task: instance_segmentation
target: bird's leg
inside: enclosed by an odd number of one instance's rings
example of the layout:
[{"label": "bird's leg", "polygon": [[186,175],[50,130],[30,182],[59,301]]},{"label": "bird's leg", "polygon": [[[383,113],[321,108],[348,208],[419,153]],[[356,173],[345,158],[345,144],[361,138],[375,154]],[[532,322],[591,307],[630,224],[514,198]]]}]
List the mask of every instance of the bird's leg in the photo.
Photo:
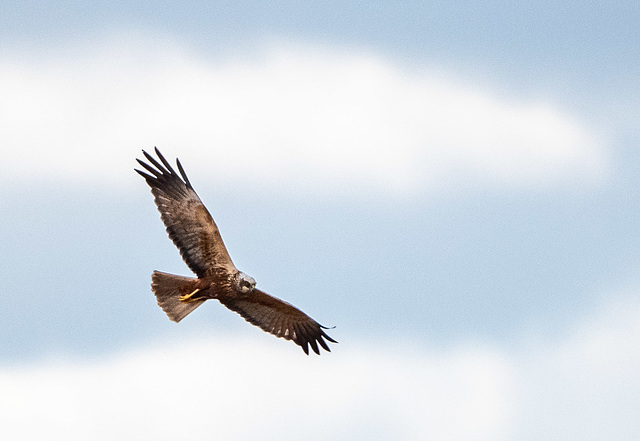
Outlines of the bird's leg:
[{"label": "bird's leg", "polygon": [[198,299],[194,299],[193,296],[200,291],[200,288],[197,288],[189,294],[185,295],[181,295],[179,299],[182,302],[188,302],[197,300]]}]

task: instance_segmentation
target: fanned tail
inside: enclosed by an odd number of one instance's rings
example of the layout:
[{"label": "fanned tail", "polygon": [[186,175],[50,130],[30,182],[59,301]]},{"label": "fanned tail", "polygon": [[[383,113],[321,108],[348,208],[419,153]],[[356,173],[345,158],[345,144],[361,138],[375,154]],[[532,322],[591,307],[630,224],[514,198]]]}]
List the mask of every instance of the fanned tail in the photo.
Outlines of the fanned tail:
[{"label": "fanned tail", "polygon": [[185,277],[156,271],[154,271],[152,277],[152,290],[156,297],[158,304],[172,321],[176,322],[180,321],[204,302],[207,299],[193,299],[189,301],[181,301],[180,297],[184,295],[188,295],[195,287],[197,279],[189,277]]}]

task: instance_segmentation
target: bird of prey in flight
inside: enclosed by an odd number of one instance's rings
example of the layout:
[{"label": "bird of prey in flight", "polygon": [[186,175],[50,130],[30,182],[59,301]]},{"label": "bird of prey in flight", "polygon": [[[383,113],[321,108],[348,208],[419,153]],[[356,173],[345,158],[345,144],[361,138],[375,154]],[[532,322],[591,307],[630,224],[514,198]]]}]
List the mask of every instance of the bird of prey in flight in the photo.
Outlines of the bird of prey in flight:
[{"label": "bird of prey in flight", "polygon": [[135,170],[147,181],[169,236],[178,249],[187,266],[196,274],[197,278],[179,276],[154,270],[152,277],[152,289],[159,305],[173,322],[178,322],[208,299],[215,299],[231,310],[239,314],[248,322],[275,336],[290,340],[301,347],[308,356],[310,346],[316,354],[320,353],[318,345],[330,352],[325,339],[332,343],[338,343],[324,332],[326,328],[295,307],[256,288],[255,280],[235,267],[223,242],[217,226],[193,188],[180,162],[176,160],[179,176],[156,147],[155,150],[159,161],[143,150],[144,155],[149,164],[139,159],[136,160],[146,171]]}]

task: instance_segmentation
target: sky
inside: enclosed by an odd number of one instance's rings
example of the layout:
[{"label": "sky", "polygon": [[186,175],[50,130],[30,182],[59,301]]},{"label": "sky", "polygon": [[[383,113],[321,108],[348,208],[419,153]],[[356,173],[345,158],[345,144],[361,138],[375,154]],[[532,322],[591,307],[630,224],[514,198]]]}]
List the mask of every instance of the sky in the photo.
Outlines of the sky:
[{"label": "sky", "polygon": [[[187,2],[172,3],[88,2],[0,2],[0,301],[0,426],[9,439],[136,439],[337,440],[636,440],[640,435],[636,406],[640,398],[640,159],[640,88],[640,6],[633,2],[424,2]],[[263,333],[217,303],[208,302],[176,326],[157,306],[149,285],[152,270],[190,275],[166,234],[147,186],[133,170],[141,153],[156,146],[172,161],[179,157],[201,199],[214,217],[236,266],[256,279],[258,287],[297,306],[324,325],[339,343],[320,356],[306,356],[296,345]]]}]

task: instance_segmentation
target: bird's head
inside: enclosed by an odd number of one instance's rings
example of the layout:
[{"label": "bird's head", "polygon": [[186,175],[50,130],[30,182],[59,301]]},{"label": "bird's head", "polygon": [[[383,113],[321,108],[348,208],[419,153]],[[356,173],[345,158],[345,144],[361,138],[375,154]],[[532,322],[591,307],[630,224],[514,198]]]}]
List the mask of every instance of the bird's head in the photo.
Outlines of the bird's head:
[{"label": "bird's head", "polygon": [[257,282],[250,276],[240,271],[236,279],[237,288],[242,294],[247,294],[253,291]]}]

